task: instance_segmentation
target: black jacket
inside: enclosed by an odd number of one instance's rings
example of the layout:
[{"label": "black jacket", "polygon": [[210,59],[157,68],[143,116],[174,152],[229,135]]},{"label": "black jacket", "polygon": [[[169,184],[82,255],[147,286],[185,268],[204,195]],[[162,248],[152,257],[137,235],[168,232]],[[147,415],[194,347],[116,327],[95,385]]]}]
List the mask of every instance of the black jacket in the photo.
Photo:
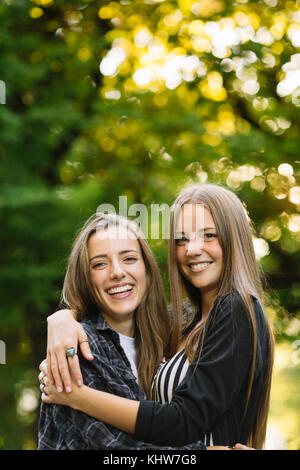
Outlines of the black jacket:
[{"label": "black jacket", "polygon": [[218,298],[211,313],[201,356],[199,362],[195,361],[189,368],[186,377],[174,393],[172,401],[168,404],[162,404],[151,401],[142,401],[139,408],[135,433],[136,438],[163,445],[182,445],[199,440],[204,440],[206,435],[212,433],[213,445],[233,445],[238,442],[246,444],[249,437],[257,409],[257,404],[262,385],[266,365],[269,337],[265,318],[260,303],[253,297],[258,333],[256,369],[250,400],[244,416],[253,350],[252,328],[245,304],[238,293],[234,292],[222,298]]}]

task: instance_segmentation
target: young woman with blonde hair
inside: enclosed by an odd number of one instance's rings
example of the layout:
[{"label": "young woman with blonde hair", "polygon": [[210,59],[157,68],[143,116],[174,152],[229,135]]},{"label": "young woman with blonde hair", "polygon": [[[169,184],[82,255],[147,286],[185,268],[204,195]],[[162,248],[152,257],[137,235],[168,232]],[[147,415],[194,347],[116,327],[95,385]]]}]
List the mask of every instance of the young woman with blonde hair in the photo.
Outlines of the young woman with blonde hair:
[{"label": "young woman with blonde hair", "polygon": [[[202,438],[207,443],[231,445],[238,441],[261,450],[265,438],[273,359],[273,337],[264,309],[261,276],[255,260],[251,227],[242,203],[234,193],[218,185],[204,184],[185,188],[177,198],[171,218],[169,252],[169,267],[172,307],[172,331],[165,362],[158,369],[153,384],[152,397],[160,399],[161,403],[149,400],[128,400],[72,383],[73,393],[56,393],[55,387],[46,385],[43,401],[67,404],[148,442],[164,445],[182,445]],[[182,298],[185,294],[189,299],[194,311],[183,320],[182,311]],[[72,320],[66,320],[66,312],[60,320],[77,340],[78,327],[74,328]],[[56,313],[50,322],[57,325],[60,313]],[[57,366],[54,370],[54,377],[59,377]],[[65,369],[61,375],[66,378]]]}]

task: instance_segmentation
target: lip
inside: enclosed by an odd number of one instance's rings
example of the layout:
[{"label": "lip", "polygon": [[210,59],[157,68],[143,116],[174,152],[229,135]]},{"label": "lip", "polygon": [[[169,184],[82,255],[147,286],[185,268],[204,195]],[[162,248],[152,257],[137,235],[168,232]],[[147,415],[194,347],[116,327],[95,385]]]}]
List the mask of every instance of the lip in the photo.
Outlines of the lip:
[{"label": "lip", "polygon": [[188,264],[191,265],[196,264],[209,263],[213,263],[213,261],[211,260],[199,260],[197,261],[192,261]]},{"label": "lip", "polygon": [[[126,283],[113,284],[115,285],[111,286],[107,289],[106,288],[106,293],[112,301],[113,300],[122,300],[127,299],[131,296],[136,292],[135,285],[131,282],[124,282]],[[129,285],[133,287],[131,288],[133,289],[122,292],[111,294],[108,293],[109,290],[115,288],[126,286]]]},{"label": "lip", "polygon": [[131,282],[122,282],[124,283],[120,283],[112,285],[108,288],[107,287],[106,291],[107,293],[110,289],[122,287],[128,285],[133,286],[134,288],[134,284]]},{"label": "lip", "polygon": [[214,261],[208,260],[207,261],[205,260],[201,261],[203,260],[199,261],[190,262],[188,265],[190,266],[193,265],[204,264],[208,263],[212,263]]},{"label": "lip", "polygon": [[[214,261],[200,261],[196,262],[192,262],[188,264],[189,269],[193,272],[195,273],[199,273],[206,270],[213,262]],[[200,268],[199,266],[200,264]]]}]

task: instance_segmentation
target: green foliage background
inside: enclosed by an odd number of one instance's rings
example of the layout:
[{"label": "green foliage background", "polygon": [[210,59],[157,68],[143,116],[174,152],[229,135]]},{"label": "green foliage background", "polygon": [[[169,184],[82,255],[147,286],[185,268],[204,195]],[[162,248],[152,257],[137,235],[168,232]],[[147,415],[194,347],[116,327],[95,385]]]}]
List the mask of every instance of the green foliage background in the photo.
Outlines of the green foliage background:
[{"label": "green foliage background", "polygon": [[[268,292],[268,312],[276,333],[277,349],[270,422],[286,441],[286,448],[300,448],[299,377],[300,222],[298,212],[300,204],[299,170],[300,82],[295,74],[292,90],[284,94],[279,86],[287,78],[289,70],[300,70],[299,40],[300,28],[299,1],[268,0],[262,1],[192,1],[124,0],[119,2],[78,0],[1,0],[0,5],[0,78],[6,85],[6,103],[0,105],[0,257],[0,339],[6,343],[6,364],[0,365],[0,449],[35,449],[39,408],[38,365],[45,355],[46,339],[46,317],[57,309],[66,261],[74,234],[83,222],[104,201],[118,206],[119,195],[127,195],[129,205],[138,202],[150,206],[154,203],[171,203],[176,193],[187,183],[208,181],[224,184],[236,192],[246,204],[256,229],[258,241],[263,249],[261,261],[273,290]],[[239,40],[222,44],[216,40],[215,32],[226,27],[243,29]],[[167,286],[165,241],[152,240],[151,244],[158,258]],[[174,69],[169,83],[161,68],[172,57],[181,59],[180,71]],[[106,59],[112,49],[123,57],[111,72]],[[181,60],[193,56],[193,66]],[[177,84],[171,81],[179,76]]]}]

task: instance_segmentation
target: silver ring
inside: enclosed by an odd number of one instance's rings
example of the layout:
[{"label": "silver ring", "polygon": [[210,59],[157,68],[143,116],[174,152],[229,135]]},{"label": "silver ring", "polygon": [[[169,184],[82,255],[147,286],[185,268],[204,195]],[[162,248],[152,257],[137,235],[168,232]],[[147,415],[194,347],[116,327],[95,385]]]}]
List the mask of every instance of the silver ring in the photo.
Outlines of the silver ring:
[{"label": "silver ring", "polygon": [[78,343],[81,344],[85,342],[89,342],[87,338],[86,340],[84,340]]},{"label": "silver ring", "polygon": [[43,375],[39,380],[39,381],[42,385],[43,381],[43,380],[46,375],[42,370],[43,374]]}]

